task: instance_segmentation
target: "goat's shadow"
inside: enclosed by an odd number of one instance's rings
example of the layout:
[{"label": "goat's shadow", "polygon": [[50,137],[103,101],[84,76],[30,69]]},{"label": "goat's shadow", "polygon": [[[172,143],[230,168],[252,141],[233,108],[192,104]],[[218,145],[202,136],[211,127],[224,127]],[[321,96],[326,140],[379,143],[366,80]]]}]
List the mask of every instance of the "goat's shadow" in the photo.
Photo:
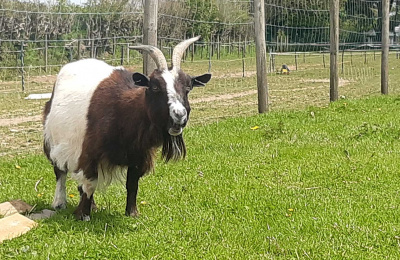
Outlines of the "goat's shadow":
[{"label": "goat's shadow", "polygon": [[[116,233],[122,230],[126,232],[136,232],[140,227],[142,222],[140,214],[137,218],[128,217],[121,211],[117,209],[100,208],[92,212],[90,221],[81,221],[76,219],[73,213],[77,205],[72,204],[68,204],[66,209],[61,210],[57,210],[55,214],[49,218],[38,220],[39,226],[36,228],[41,228],[41,226],[45,225],[47,229],[54,230],[54,232],[69,232],[72,230],[92,233],[96,235],[108,233]],[[36,201],[31,202],[35,206],[33,214],[45,209],[55,210],[52,207],[44,202]]]}]

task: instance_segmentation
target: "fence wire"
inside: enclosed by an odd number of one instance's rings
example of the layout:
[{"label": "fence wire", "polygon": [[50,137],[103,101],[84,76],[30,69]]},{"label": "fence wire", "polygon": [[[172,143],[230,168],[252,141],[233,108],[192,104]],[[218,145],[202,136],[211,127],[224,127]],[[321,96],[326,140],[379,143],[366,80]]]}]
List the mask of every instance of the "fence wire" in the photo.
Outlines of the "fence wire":
[{"label": "fence wire", "polygon": [[[129,49],[129,45],[143,43],[143,0],[91,0],[79,5],[71,4],[66,1],[26,1],[0,0],[0,93],[20,93],[20,95],[50,91],[58,70],[66,63],[85,58],[96,58],[104,60],[113,65],[122,65],[133,70],[141,70],[142,58],[138,52]],[[236,89],[256,89],[255,81],[254,2],[250,0],[168,0],[159,2],[158,23],[158,46],[169,60],[173,47],[180,41],[198,35],[203,37],[186,51],[184,61],[189,71],[197,72],[192,69],[201,66],[201,71],[211,71],[215,76],[215,84],[229,94]],[[278,79],[278,83],[291,85],[297,91],[305,85],[312,90],[318,89],[314,85],[322,86],[324,93],[318,93],[319,103],[327,101],[329,70],[329,0],[265,0],[267,57],[272,107],[286,107],[285,99],[274,95],[274,85],[280,74],[283,63],[292,71],[289,77]],[[379,81],[381,37],[381,1],[342,0],[340,12],[340,76],[343,96],[358,96],[379,91]],[[400,1],[392,0],[390,20],[391,40],[390,48],[391,74],[395,74],[397,70],[400,26],[398,6]]]}]

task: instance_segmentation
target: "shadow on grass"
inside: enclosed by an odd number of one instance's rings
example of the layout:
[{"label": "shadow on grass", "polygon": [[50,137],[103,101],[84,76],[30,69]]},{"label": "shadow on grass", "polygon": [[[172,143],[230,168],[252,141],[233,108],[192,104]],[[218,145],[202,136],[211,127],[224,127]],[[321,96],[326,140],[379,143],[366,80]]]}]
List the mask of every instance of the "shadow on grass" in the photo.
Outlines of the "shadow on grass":
[{"label": "shadow on grass", "polygon": [[[121,232],[121,230],[125,232],[133,232],[138,230],[142,222],[141,220],[141,216],[134,218],[125,216],[123,213],[118,210],[106,208],[99,209],[91,212],[91,221],[86,221],[76,220],[76,219],[73,213],[77,205],[73,204],[69,204],[65,210],[57,210],[55,215],[46,219],[38,220],[39,226],[38,228],[42,228],[46,225],[46,229],[52,229],[56,232],[68,233],[76,231],[92,233],[94,235],[103,235],[106,233],[111,234],[115,233],[116,234]],[[55,210],[51,206],[43,201],[35,200],[26,202],[34,206],[33,213],[39,212],[45,209]]]}]

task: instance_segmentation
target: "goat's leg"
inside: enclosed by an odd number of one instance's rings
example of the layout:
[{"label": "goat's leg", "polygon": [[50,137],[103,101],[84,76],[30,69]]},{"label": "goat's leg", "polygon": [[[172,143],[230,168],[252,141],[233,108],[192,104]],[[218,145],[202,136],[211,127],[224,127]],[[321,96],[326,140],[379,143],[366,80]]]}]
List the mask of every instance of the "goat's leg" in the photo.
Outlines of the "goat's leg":
[{"label": "goat's leg", "polygon": [[[95,211],[97,210],[97,206],[94,199],[94,195],[93,195],[91,207],[91,211]],[[78,185],[78,189],[80,196],[81,198],[83,194],[83,192],[82,185]]]},{"label": "goat's leg", "polygon": [[138,186],[139,180],[142,175],[138,167],[128,167],[126,186],[127,192],[127,198],[126,209],[125,214],[128,216],[134,217],[138,216],[137,203],[137,198]]},{"label": "goat's leg", "polygon": [[54,172],[56,176],[56,188],[54,198],[52,205],[53,208],[57,210],[61,209],[65,209],[67,204],[66,191],[66,184],[67,172],[60,169],[55,165],[52,167],[54,168]]},{"label": "goat's leg", "polygon": [[90,215],[93,202],[93,195],[97,186],[97,171],[96,167],[92,167],[89,171],[77,173],[80,174],[78,175],[82,174],[81,178],[79,178],[81,182],[81,188],[82,194],[81,192],[80,202],[78,206],[74,212],[76,219],[80,220],[89,221],[90,219]]}]

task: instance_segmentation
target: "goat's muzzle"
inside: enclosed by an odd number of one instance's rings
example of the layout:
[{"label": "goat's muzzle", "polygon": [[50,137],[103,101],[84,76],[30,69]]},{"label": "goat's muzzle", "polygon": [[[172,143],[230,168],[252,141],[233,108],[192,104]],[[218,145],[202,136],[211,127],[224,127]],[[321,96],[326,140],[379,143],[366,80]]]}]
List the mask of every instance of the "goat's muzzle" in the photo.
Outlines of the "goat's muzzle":
[{"label": "goat's muzzle", "polygon": [[176,124],[174,124],[169,128],[168,133],[172,136],[176,136],[180,135],[183,131],[183,126]]},{"label": "goat's muzzle", "polygon": [[171,113],[171,117],[170,126],[168,132],[171,136],[176,136],[181,134],[183,130],[183,129],[186,125],[188,120],[187,112],[185,108],[182,107],[181,109],[172,109]]}]

